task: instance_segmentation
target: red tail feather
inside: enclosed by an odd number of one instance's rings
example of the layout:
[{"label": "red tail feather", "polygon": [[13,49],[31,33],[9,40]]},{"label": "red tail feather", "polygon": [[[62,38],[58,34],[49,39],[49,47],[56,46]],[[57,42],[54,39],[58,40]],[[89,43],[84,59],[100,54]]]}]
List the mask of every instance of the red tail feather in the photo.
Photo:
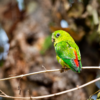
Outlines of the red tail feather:
[{"label": "red tail feather", "polygon": [[74,61],[77,67],[79,67],[79,64],[77,55],[76,51],[74,51],[76,58],[75,60],[74,58]]}]

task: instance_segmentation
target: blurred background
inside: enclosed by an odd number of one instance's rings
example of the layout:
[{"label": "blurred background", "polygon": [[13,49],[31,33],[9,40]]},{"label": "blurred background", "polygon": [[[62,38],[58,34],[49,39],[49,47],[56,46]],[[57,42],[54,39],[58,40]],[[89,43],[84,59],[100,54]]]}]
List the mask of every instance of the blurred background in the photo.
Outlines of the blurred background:
[{"label": "blurred background", "polygon": [[[54,69],[61,68],[61,65],[57,62],[55,53],[53,45],[51,41],[51,34],[55,31],[61,29],[66,31],[70,33],[70,34],[78,45],[81,51],[82,63],[83,66],[100,66],[100,0],[0,0],[0,78],[2,78],[19,75],[27,73],[35,72],[45,70],[44,67],[49,70]],[[13,79],[6,81],[0,81],[0,90],[4,91],[6,94],[14,96],[37,96],[46,95],[50,94],[55,93],[76,87],[78,85],[80,85],[90,81],[100,76],[100,70],[94,70],[84,70],[79,74],[69,70],[63,73],[58,72],[54,72],[34,75],[17,79]],[[97,82],[79,90],[58,96],[50,98],[42,99],[40,100],[87,100],[91,94],[95,92],[100,89],[100,81]],[[0,100],[12,100],[10,99],[1,97]],[[91,97],[96,100],[96,94]],[[17,98],[13,100],[18,100]]]}]

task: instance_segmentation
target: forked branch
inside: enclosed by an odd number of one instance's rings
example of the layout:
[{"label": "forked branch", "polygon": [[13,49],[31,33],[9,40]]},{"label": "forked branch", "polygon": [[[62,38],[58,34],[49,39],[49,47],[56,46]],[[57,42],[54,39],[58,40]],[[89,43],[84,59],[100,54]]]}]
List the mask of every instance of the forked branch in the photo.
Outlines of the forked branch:
[{"label": "forked branch", "polygon": [[[61,92],[48,95],[41,96],[33,97],[16,97],[7,95],[3,92],[1,91],[3,95],[0,95],[0,97],[10,98],[15,99],[15,98],[18,99],[40,99],[45,98],[52,97],[64,94],[70,92],[80,89],[87,86],[100,80],[100,76],[99,78],[93,80],[80,86],[78,86],[72,89],[66,90]],[[7,80],[11,79],[18,78],[31,75],[43,73],[52,72],[56,72],[61,70],[59,69],[56,69],[52,70],[47,70],[36,72],[31,73],[27,74],[25,74],[17,76],[7,78],[1,79],[0,80],[1,81]],[[97,66],[93,67],[95,66],[91,67],[84,67],[81,69],[100,69],[100,66],[96,67]]]}]

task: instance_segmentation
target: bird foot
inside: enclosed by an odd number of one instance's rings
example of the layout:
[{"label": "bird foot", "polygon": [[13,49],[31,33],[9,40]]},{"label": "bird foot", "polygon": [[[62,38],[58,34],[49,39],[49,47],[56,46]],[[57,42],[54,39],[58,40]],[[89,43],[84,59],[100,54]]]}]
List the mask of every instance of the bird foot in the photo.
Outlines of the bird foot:
[{"label": "bird foot", "polygon": [[69,68],[61,68],[60,71],[61,73],[65,71],[69,70]]},{"label": "bird foot", "polygon": [[60,71],[61,73],[64,72],[64,68],[61,68]]}]

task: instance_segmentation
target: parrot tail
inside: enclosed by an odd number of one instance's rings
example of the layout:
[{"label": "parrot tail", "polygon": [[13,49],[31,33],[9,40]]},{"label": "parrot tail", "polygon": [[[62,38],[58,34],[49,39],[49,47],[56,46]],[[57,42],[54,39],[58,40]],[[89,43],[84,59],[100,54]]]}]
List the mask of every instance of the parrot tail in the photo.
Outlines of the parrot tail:
[{"label": "parrot tail", "polygon": [[78,57],[76,51],[74,51],[76,58],[75,60],[74,58],[74,62],[76,66],[78,68],[78,72],[79,74],[82,69],[82,65],[81,60],[78,60]]},{"label": "parrot tail", "polygon": [[78,60],[79,64],[79,66],[78,70],[81,71],[82,69],[82,64],[80,60]]},{"label": "parrot tail", "polygon": [[[77,60],[73,59],[75,60],[71,59],[69,59],[63,58],[63,60],[69,67],[69,68],[75,72],[76,72],[80,73],[82,68],[82,65],[80,60],[75,61]],[[77,63],[76,64],[76,62],[77,62]],[[78,66],[77,67],[77,65],[78,65]]]}]

